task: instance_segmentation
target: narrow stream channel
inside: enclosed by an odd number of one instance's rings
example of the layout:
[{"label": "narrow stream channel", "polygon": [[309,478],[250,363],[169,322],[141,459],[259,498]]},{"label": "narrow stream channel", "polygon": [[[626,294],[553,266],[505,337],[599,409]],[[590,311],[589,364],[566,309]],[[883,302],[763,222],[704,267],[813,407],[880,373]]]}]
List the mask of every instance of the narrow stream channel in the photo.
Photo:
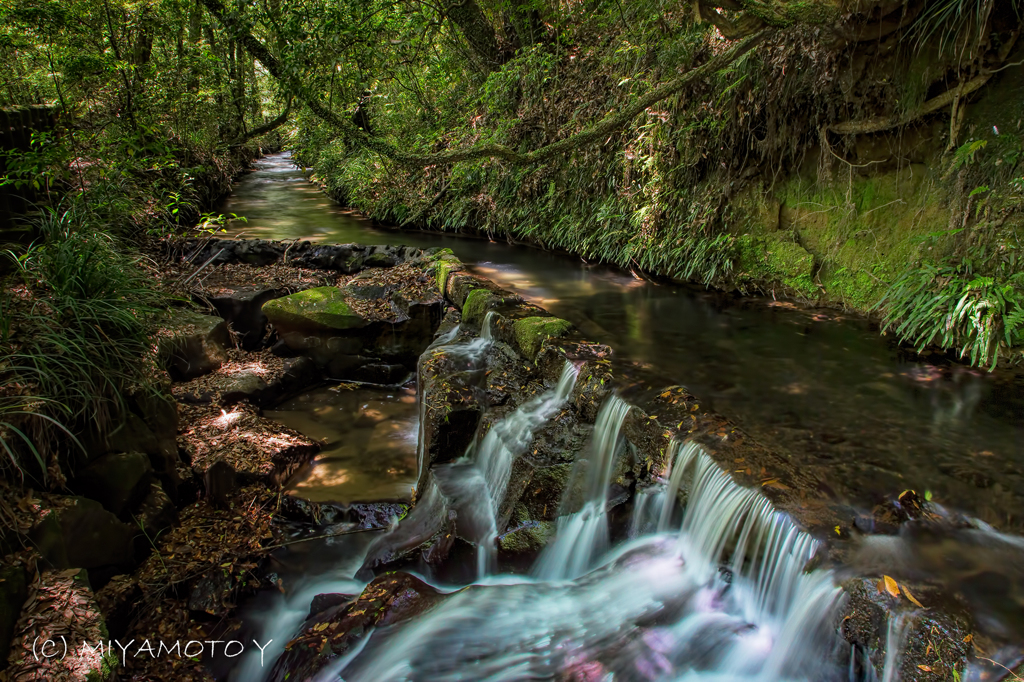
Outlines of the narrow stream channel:
[{"label": "narrow stream channel", "polygon": [[[388,230],[335,205],[310,184],[285,153],[265,158],[243,179],[221,209],[248,218],[233,236],[450,247],[469,267],[577,325],[588,337],[612,346],[617,363],[635,379],[634,395],[676,382],[788,459],[791,466],[818,482],[806,504],[848,504],[852,515],[910,489],[1009,533],[1024,529],[1024,392],[1015,373],[986,374],[935,358],[935,363],[910,359],[861,320],[766,299],[741,299],[642,280],[629,274],[533,249],[475,239]],[[624,444],[619,432],[631,405],[613,396],[601,408],[584,463],[584,496],[576,510],[559,518],[556,535],[532,567],[499,566],[486,552],[458,557],[455,572],[424,574],[440,600],[431,610],[401,627],[369,632],[316,676],[316,680],[729,680],[870,682],[855,650],[836,657],[835,619],[844,596],[827,569],[804,570],[820,543],[772,508],[765,496],[736,486],[698,446],[673,443],[672,470],[634,505],[629,541],[610,543],[607,514],[610,471]],[[415,386],[400,387],[328,386],[291,400],[266,414],[326,444],[319,458],[288,483],[291,494],[315,503],[407,502],[417,474]],[[277,660],[321,593],[358,594],[367,582],[356,574],[366,557],[387,543],[391,533],[373,532],[299,544],[277,559],[286,590],[280,595],[262,594],[245,607],[247,628],[273,646],[232,666],[232,680],[271,680],[265,658]],[[496,486],[506,479],[511,447],[564,401],[577,375],[568,362],[558,388],[519,408],[489,432],[510,441],[479,444],[475,460],[437,466],[403,527],[453,507],[479,531],[479,547],[493,546]],[[893,620],[887,681],[897,663],[902,625]],[[674,494],[685,476],[690,497],[680,522]],[[431,508],[434,493],[445,504]]]},{"label": "narrow stream channel", "polygon": [[793,465],[819,480],[823,498],[864,510],[907,488],[930,492],[932,498],[1004,530],[1024,533],[1024,381],[1015,374],[992,375],[945,362],[932,364],[908,360],[863,319],[847,319],[833,311],[800,311],[787,303],[700,293],[688,288],[647,282],[616,270],[525,247],[446,235],[388,230],[334,203],[313,186],[285,153],[266,157],[240,182],[221,210],[247,217],[234,234],[262,238],[448,247],[479,273],[577,325],[590,338],[612,346],[619,361],[633,364],[640,374],[656,377],[657,385],[683,384],[713,409],[729,417],[762,442],[792,455]]}]

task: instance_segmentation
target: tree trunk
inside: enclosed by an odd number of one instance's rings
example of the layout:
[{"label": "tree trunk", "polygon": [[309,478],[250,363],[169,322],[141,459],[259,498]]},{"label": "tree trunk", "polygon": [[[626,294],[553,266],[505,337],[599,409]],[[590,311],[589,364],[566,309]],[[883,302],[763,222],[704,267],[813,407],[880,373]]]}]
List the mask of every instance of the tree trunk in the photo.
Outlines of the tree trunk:
[{"label": "tree trunk", "polygon": [[475,0],[454,0],[445,6],[444,11],[447,18],[456,26],[466,39],[475,55],[479,60],[484,71],[490,72],[502,64],[502,56],[499,48],[495,31]]}]

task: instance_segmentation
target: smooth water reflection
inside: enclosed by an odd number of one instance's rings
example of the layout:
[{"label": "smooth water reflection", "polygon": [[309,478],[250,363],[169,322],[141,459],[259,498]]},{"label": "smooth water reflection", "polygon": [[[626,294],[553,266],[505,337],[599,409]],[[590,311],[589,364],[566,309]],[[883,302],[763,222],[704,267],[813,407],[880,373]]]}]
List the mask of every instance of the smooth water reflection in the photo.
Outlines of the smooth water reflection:
[{"label": "smooth water reflection", "polygon": [[324,444],[323,448],[311,464],[299,471],[286,486],[288,492],[298,497],[316,502],[334,502],[343,504],[380,501],[408,501],[416,481],[417,402],[414,389],[357,387],[351,384],[340,384],[307,392],[264,414]]},{"label": "smooth water reflection", "polygon": [[603,266],[590,266],[576,258],[485,240],[389,230],[337,206],[304,178],[285,155],[273,155],[259,162],[257,171],[244,177],[221,210],[247,216],[248,222],[233,231],[250,237],[449,247],[476,271],[577,325],[586,337],[612,345],[619,362],[626,362],[655,385],[684,384],[709,407],[731,418],[768,446],[790,454],[793,466],[820,482],[810,493],[830,501],[842,500],[864,509],[907,488],[930,491],[935,499],[973,514],[1000,528],[1020,530],[1024,525],[1024,380],[1013,374],[991,375],[957,366],[938,366],[901,360],[899,352],[861,319],[845,319],[831,311],[802,311],[789,304],[697,292],[685,287],[651,283]]}]

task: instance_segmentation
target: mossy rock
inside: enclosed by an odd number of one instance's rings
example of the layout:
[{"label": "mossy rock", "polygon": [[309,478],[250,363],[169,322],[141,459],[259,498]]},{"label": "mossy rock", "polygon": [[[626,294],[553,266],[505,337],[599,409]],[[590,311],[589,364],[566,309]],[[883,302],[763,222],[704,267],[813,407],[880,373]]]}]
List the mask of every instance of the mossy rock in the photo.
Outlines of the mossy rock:
[{"label": "mossy rock", "polygon": [[328,286],[309,289],[281,298],[267,302],[262,309],[268,319],[279,331],[302,330],[341,330],[361,328],[368,324],[367,320],[352,310],[345,300],[345,291],[337,287]]},{"label": "mossy rock", "polygon": [[462,270],[462,264],[453,256],[440,259],[435,259],[431,265],[434,274],[436,285],[441,292],[445,293],[446,284],[451,273]]},{"label": "mossy rock", "polygon": [[462,310],[462,318],[463,322],[471,324],[480,324],[489,308],[501,300],[501,299],[489,290],[480,288],[469,292]]},{"label": "mossy rock", "polygon": [[513,326],[513,332],[520,351],[527,359],[532,360],[536,357],[544,341],[549,338],[555,338],[565,335],[572,327],[572,323],[559,318],[535,316],[517,320]]},{"label": "mossy rock", "polygon": [[778,282],[804,296],[811,297],[818,292],[813,280],[814,256],[794,242],[769,236],[763,237],[755,237],[751,235],[743,235],[738,241],[741,269],[755,281]]},{"label": "mossy rock", "polygon": [[525,554],[539,552],[556,533],[556,523],[551,521],[540,521],[521,527],[507,533],[499,539],[499,546],[502,552],[514,554]]}]

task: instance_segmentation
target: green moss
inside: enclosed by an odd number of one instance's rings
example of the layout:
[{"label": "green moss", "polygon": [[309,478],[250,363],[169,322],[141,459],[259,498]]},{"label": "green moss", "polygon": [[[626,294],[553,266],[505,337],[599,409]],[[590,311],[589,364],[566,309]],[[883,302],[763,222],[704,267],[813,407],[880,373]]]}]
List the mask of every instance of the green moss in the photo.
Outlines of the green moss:
[{"label": "green moss", "polygon": [[513,331],[521,353],[529,360],[533,360],[539,351],[543,342],[549,338],[560,337],[569,331],[572,327],[571,323],[563,319],[551,317],[529,317],[515,321]]},{"label": "green moss", "polygon": [[366,325],[367,321],[352,310],[344,300],[344,292],[336,287],[317,287],[267,302],[262,309],[271,323],[279,328],[312,330],[319,329],[330,329],[334,330],[358,328]]},{"label": "green moss", "polygon": [[822,264],[817,279],[824,288],[824,298],[861,310],[868,310],[879,300],[887,288],[908,265],[919,261],[924,253],[937,258],[946,253],[951,243],[946,234],[949,217],[945,193],[930,170],[924,165],[917,164],[884,173],[854,178],[841,187],[823,189],[816,182],[793,179],[779,187],[782,203],[780,226],[785,232],[798,234],[800,241]]},{"label": "green moss", "polygon": [[387,253],[383,252],[378,252],[369,255],[363,262],[363,266],[368,267],[390,267],[394,265],[395,261],[394,257]]},{"label": "green moss", "polygon": [[440,249],[427,257],[427,260],[433,261],[453,259],[458,260],[451,248],[446,248]]},{"label": "green moss", "polygon": [[482,321],[485,314],[489,307],[500,299],[489,290],[480,288],[473,290],[467,295],[462,312],[462,321],[472,324],[478,324]]},{"label": "green moss", "polygon": [[743,235],[737,241],[740,262],[740,266],[746,275],[755,281],[778,282],[804,296],[812,296],[818,293],[812,278],[814,259],[810,253],[794,242],[785,240],[775,236],[763,236]]},{"label": "green moss", "polygon": [[512,553],[530,553],[540,551],[554,535],[556,530],[556,523],[548,521],[543,521],[511,531],[498,540],[502,551]]},{"label": "green moss", "polygon": [[461,270],[461,263],[456,259],[449,260],[447,259],[437,259],[431,265],[433,271],[436,285],[441,292],[445,294],[445,289],[448,278],[452,272]]}]

